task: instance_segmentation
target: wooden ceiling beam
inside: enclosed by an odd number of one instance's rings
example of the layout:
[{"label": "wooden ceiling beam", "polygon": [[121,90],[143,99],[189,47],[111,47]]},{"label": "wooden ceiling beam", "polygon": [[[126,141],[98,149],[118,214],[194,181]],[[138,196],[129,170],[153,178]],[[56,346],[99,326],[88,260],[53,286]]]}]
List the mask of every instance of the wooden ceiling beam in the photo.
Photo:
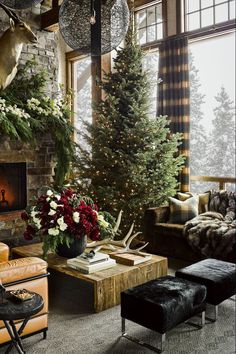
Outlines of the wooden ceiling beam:
[{"label": "wooden ceiling beam", "polygon": [[49,10],[41,14],[41,28],[42,30],[55,31],[58,29],[58,25],[59,15],[60,5],[58,4],[58,0],[53,0],[52,5],[52,9]]},{"label": "wooden ceiling beam", "polygon": [[[52,9],[41,14],[41,28],[42,30],[55,31],[58,29],[59,11],[60,7],[59,2],[58,0],[52,0]],[[153,2],[153,0],[128,0],[128,4],[131,9],[133,6],[133,4],[137,7]]]}]

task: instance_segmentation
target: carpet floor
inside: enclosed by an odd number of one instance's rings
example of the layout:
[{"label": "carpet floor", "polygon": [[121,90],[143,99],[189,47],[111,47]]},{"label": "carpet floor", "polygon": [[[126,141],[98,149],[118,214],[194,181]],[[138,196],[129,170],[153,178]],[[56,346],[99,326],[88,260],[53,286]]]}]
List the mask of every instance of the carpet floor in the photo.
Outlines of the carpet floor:
[{"label": "carpet floor", "polygon": [[[41,333],[23,340],[25,350],[29,354],[131,354],[147,354],[152,352],[150,350],[137,345],[120,336],[121,323],[120,318],[120,307],[117,306],[97,314],[93,313],[92,305],[93,301],[93,295],[92,288],[87,284],[82,282],[78,284],[74,279],[54,273],[51,273],[49,286],[50,290],[49,297],[50,303],[49,326],[47,339],[43,341]],[[199,330],[186,324],[181,324],[174,329],[167,333],[166,342],[165,354],[234,354],[236,349],[235,344],[235,302],[230,299],[222,303],[219,307],[219,318],[217,322],[211,323],[207,321],[206,325],[203,329]],[[150,331],[131,322],[127,321],[127,332],[155,346],[158,346],[160,338],[157,333]],[[4,353],[5,347],[1,347],[0,353]],[[211,312],[211,308],[207,309]],[[200,320],[196,317],[196,321]]]}]

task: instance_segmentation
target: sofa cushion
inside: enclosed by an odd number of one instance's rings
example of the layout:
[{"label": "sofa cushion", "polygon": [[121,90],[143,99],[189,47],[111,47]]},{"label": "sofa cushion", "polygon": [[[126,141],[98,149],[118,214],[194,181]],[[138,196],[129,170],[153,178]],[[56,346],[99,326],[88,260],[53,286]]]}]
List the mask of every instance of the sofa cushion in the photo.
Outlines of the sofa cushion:
[{"label": "sofa cushion", "polygon": [[0,263],[0,281],[4,284],[29,278],[48,273],[47,272],[47,263],[43,260],[39,258],[35,257],[28,257],[26,258],[22,258],[11,260],[7,262],[4,262]]},{"label": "sofa cushion", "polygon": [[199,197],[195,196],[183,201],[181,201],[177,199],[170,197],[169,200],[170,212],[170,216],[169,223],[173,223],[178,224],[178,223],[183,224],[198,215],[198,209]]},{"label": "sofa cushion", "polygon": [[184,193],[182,193],[178,192],[177,194],[178,198],[180,201],[184,201],[190,198],[190,197],[197,196],[199,197],[199,201],[198,210],[199,214],[200,214],[204,213],[208,211],[208,206],[209,202],[210,192],[208,192],[200,194],[194,194],[190,192]]}]

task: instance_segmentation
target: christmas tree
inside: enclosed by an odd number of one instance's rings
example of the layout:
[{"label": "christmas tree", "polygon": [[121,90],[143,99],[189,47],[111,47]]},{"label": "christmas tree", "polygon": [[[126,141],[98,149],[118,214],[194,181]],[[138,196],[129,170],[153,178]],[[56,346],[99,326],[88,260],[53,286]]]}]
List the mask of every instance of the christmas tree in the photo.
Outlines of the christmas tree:
[{"label": "christmas tree", "polygon": [[79,179],[86,192],[90,191],[92,197],[96,199],[100,206],[105,210],[109,210],[115,217],[119,210],[123,210],[122,228],[127,229],[134,220],[136,230],[140,228],[145,208],[152,206],[160,206],[167,202],[169,196],[173,196],[178,188],[177,176],[182,167],[184,159],[177,153],[181,140],[181,134],[171,134],[167,117],[153,117],[151,120],[148,114],[150,92],[147,73],[142,71],[142,63],[143,53],[135,41],[132,29],[127,34],[125,47],[117,51],[117,55],[114,61],[114,70],[105,76],[101,85],[106,97],[96,106],[96,121],[92,124],[86,124],[86,129],[83,135],[87,143],[90,147],[89,151],[84,146],[80,146],[78,167]]},{"label": "christmas tree", "polygon": [[[204,158],[206,154],[207,134],[204,125],[202,121],[204,116],[202,109],[202,106],[205,102],[205,96],[201,92],[201,86],[199,74],[199,70],[195,67],[194,62],[194,56],[190,53],[189,61],[190,65],[190,95],[191,99],[190,112],[191,121],[190,122],[191,126],[190,141],[190,152],[191,150],[190,159],[190,175],[206,175],[205,165],[206,165]],[[201,183],[198,187],[202,188]]]},{"label": "christmas tree", "polygon": [[214,176],[226,176],[233,177],[235,173],[235,111],[234,102],[230,98],[224,87],[221,87],[220,91],[215,98],[218,104],[214,109],[214,113],[215,117],[212,122],[213,128],[210,134],[209,140],[208,163],[208,167],[209,175]]}]

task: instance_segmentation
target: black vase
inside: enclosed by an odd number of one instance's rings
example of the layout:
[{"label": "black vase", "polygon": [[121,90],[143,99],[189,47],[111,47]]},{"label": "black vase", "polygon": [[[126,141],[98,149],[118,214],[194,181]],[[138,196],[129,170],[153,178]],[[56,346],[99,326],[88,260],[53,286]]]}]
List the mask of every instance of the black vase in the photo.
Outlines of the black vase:
[{"label": "black vase", "polygon": [[69,247],[65,244],[59,244],[56,249],[56,252],[59,256],[67,258],[72,258],[76,257],[84,252],[85,249],[87,244],[87,240],[86,236],[84,236],[79,239],[75,239],[70,245]]}]

